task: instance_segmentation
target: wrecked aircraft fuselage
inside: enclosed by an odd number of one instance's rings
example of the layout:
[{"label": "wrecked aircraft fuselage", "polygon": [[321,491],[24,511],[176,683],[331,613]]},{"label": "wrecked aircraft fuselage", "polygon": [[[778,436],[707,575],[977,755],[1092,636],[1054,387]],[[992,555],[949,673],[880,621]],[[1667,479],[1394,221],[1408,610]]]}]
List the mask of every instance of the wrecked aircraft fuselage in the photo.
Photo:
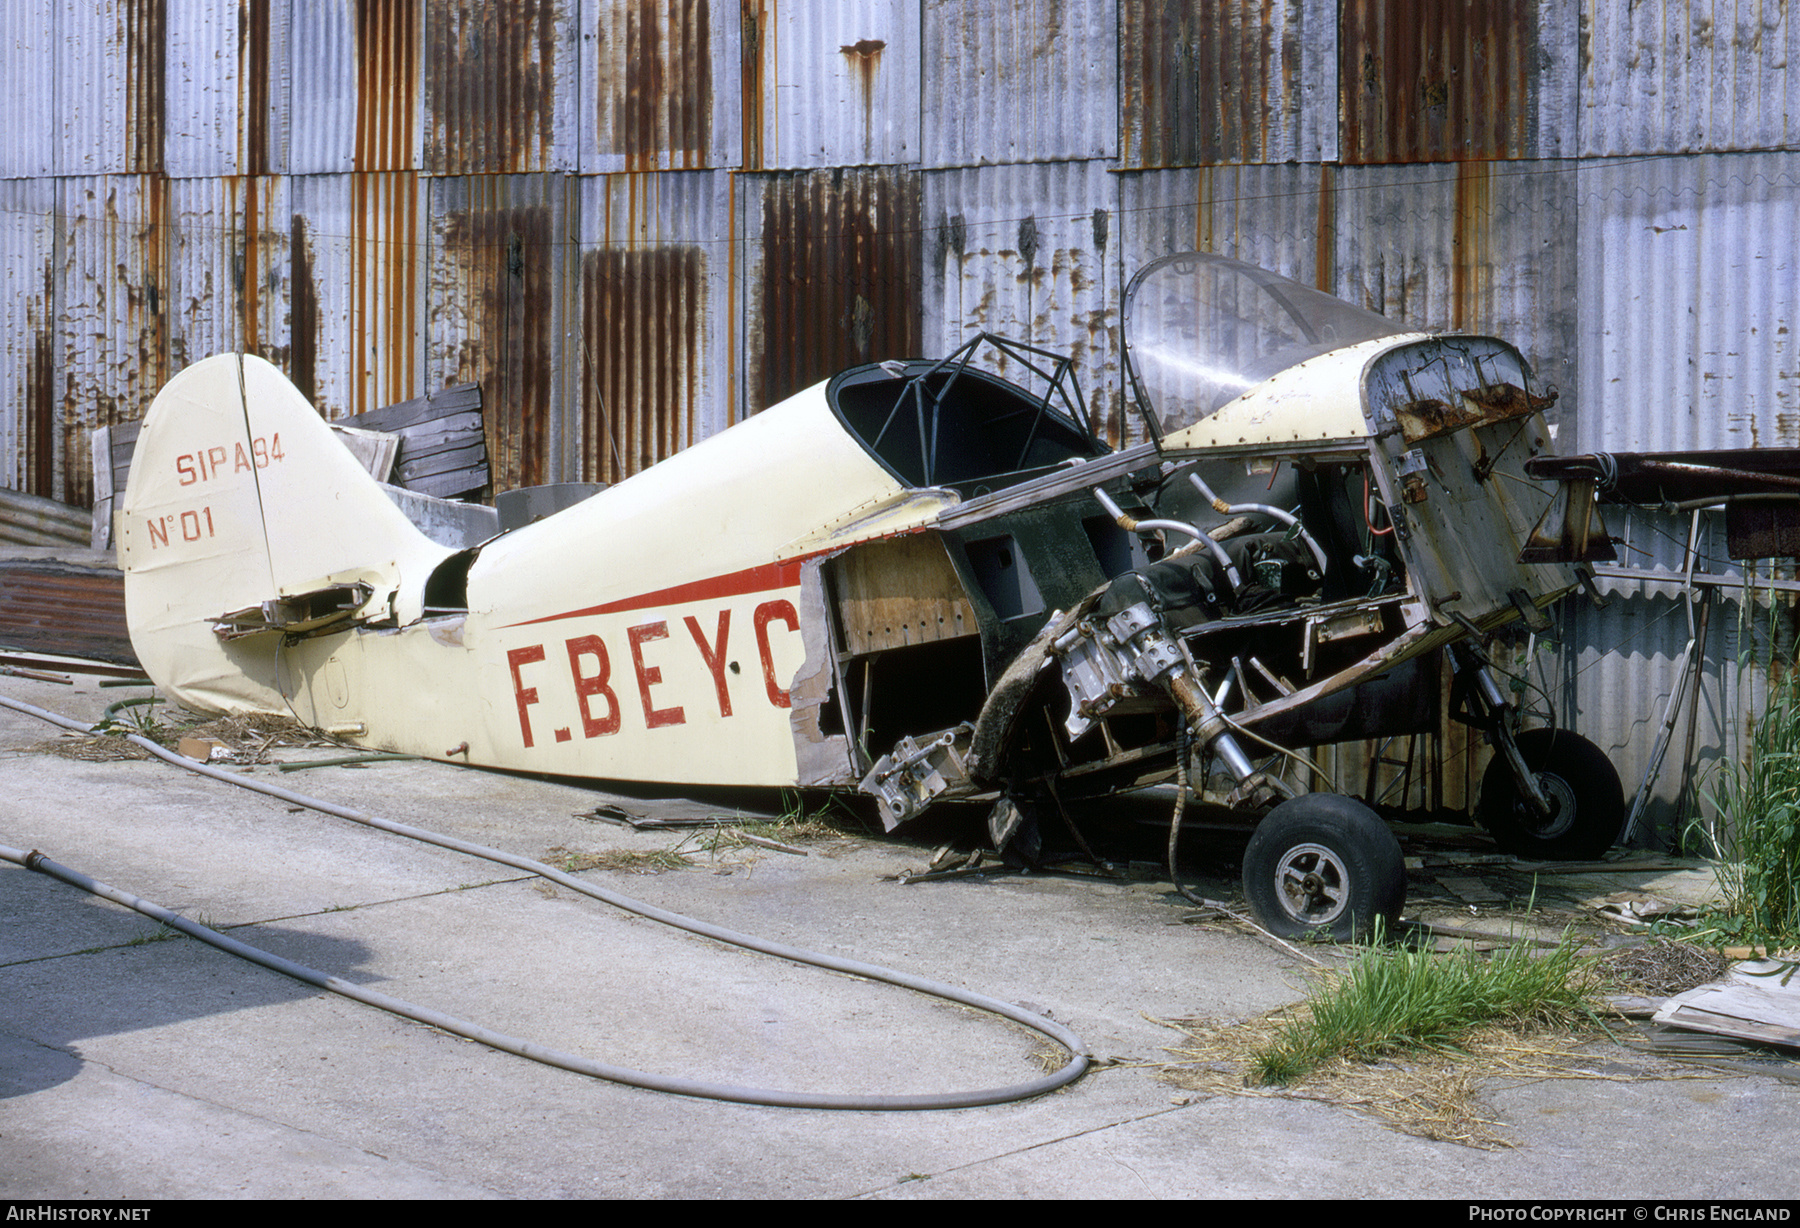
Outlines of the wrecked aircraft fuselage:
[{"label": "wrecked aircraft fuselage", "polygon": [[1224,767],[1234,805],[1266,816],[1246,862],[1246,886],[1257,913],[1276,931],[1348,933],[1398,909],[1404,882],[1392,837],[1368,809],[1348,799],[1296,794],[1291,748],[1426,729],[1434,721],[1439,650],[1455,645],[1461,701],[1502,751],[1484,797],[1484,819],[1506,843],[1550,855],[1595,855],[1619,830],[1618,786],[1568,780],[1599,753],[1570,734],[1520,737],[1470,638],[1540,610],[1578,582],[1567,564],[1517,561],[1545,502],[1522,469],[1550,443],[1524,360],[1501,340],[1418,334],[1275,275],[1213,256],[1160,260],[1133,279],[1125,312],[1128,368],[1153,441],[1115,452],[1096,434],[1066,361],[1034,348],[980,336],[944,361],[891,361],[850,370],[561,513],[460,553],[425,542],[366,479],[292,386],[260,359],[224,356],[189,367],[158,396],[140,439],[119,533],[134,643],[147,670],[172,696],[197,709],[281,711],[364,745],[501,768],[622,780],[861,789],[893,827],[946,799],[991,799],[990,834],[1003,845],[1037,808],[1081,795],[1171,779],[1185,750]]}]

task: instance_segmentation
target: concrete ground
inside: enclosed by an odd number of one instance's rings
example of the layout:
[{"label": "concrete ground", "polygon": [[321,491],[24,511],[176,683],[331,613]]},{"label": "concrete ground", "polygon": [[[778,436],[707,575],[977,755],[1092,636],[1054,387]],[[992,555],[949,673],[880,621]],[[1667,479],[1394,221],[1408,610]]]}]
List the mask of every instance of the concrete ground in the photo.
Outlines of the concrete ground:
[{"label": "concrete ground", "polygon": [[[1299,998],[1299,962],[1228,926],[1188,924],[1167,883],[1031,875],[902,885],[885,877],[926,864],[929,847],[847,838],[800,857],[763,849],[700,852],[695,867],[650,875],[595,867],[583,876],[664,907],[796,945],[891,966],[1052,1012],[1110,1063],[1064,1091],[1028,1102],[965,1110],[886,1114],[746,1107],[640,1091],[540,1066],[311,988],[158,928],[148,919],[11,864],[0,864],[0,1198],[383,1197],[1081,1197],[1786,1198],[1795,1195],[1800,1106],[1791,1083],[1757,1075],[1665,1080],[1580,1081],[1490,1086],[1486,1100],[1519,1145],[1493,1153],[1399,1135],[1347,1109],[1300,1099],[1191,1098],[1154,1077],[1176,1035],[1157,1018],[1250,1016]],[[911,994],[730,949],[638,919],[524,874],[301,810],[154,762],[84,762],[13,750],[55,736],[53,727],[0,708],[0,844],[28,849],[322,971],[615,1065],[765,1087],[884,1092],[983,1088],[1032,1078],[1041,1041],[1016,1026]],[[536,857],[669,849],[682,832],[641,832],[576,817],[605,801],[666,816],[721,811],[720,803],[659,802],[419,761],[254,775],[382,815]],[[0,692],[90,721],[121,691],[7,679]]]}]

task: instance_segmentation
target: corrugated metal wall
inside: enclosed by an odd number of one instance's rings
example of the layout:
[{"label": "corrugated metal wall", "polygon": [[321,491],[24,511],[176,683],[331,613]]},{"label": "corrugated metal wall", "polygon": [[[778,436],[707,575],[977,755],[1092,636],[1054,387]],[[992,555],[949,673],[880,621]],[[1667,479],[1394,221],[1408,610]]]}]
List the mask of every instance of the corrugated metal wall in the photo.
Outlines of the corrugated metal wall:
[{"label": "corrugated metal wall", "polygon": [[[1515,339],[1562,397],[1555,414],[1565,447],[1632,449],[1800,443],[1796,157],[1790,150],[1796,15],[1784,0],[1653,0],[1625,6],[1522,0],[537,0],[499,6],[463,0],[18,0],[0,7],[0,69],[17,109],[0,146],[0,484],[78,502],[88,499],[87,433],[138,416],[166,376],[208,353],[240,346],[269,356],[333,417],[469,378],[485,385],[497,484],[626,476],[852,361],[946,350],[981,328],[1072,351],[1089,396],[1120,442],[1140,437],[1121,393],[1117,312],[1128,276],[1149,258],[1192,246],[1252,259],[1420,326],[1492,331]],[[1623,594],[1611,612],[1571,614],[1549,677],[1631,776],[1687,627],[1666,596]],[[1640,515],[1623,524],[1638,558],[1672,567],[1687,526]],[[1717,721],[1752,704],[1757,690],[1715,674],[1707,703]],[[1736,631],[1716,630],[1711,660],[1733,659]]]}]

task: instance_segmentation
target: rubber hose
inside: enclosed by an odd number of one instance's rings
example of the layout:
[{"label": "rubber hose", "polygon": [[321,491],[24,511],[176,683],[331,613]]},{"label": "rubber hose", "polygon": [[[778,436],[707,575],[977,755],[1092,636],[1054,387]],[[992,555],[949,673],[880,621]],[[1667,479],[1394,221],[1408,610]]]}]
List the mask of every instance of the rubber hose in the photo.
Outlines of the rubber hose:
[{"label": "rubber hose", "polygon": [[[253,948],[54,862],[41,854],[0,846],[0,858],[46,873],[151,917],[190,936],[304,982],[516,1055],[604,1080],[672,1094],[768,1106],[870,1111],[909,1111],[969,1107],[1028,1099],[1070,1084],[1085,1073],[1090,1063],[1085,1043],[1068,1028],[1009,1003],[894,970],[775,943],[693,919],[593,885],[538,862],[442,834],[386,820],[184,758],[137,734],[123,735],[165,761],[191,771],[369,827],[532,873],[576,892],[677,929],[794,962],[873,980],[964,1005],[1017,1022],[1070,1051],[1071,1062],[1052,1074],[1025,1083],[960,1093],[854,1096],[758,1089],[675,1078],[604,1064],[522,1040],[367,989]],[[0,695],[0,705],[78,732],[89,732],[88,725],[22,701]]]}]

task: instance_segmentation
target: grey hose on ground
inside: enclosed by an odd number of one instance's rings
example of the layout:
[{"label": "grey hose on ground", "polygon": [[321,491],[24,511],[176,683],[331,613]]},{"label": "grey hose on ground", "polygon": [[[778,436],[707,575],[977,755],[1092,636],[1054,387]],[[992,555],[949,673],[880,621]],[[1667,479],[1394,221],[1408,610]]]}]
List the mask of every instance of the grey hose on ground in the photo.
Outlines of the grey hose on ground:
[{"label": "grey hose on ground", "polygon": [[[758,1089],[663,1076],[604,1064],[499,1033],[469,1022],[378,993],[253,948],[59,864],[42,855],[0,845],[0,858],[50,875],[139,912],[202,941],[296,979],[519,1056],[605,1080],[661,1092],[776,1107],[887,1111],[956,1108],[1011,1102],[1044,1094],[1076,1081],[1090,1066],[1085,1044],[1071,1030],[1016,1005],[875,965],[803,950],[715,926],[609,891],[530,859],[384,819],[187,759],[138,734],[128,739],[175,766],[359,824],[535,874],[571,890],[663,924],[727,944],[803,964],[872,980],[962,1004],[1018,1023],[1068,1050],[1072,1059],[1057,1072],[1025,1083],[959,1093],[857,1096]],[[89,732],[88,725],[22,701],[0,695],[0,705],[77,732]]]}]

